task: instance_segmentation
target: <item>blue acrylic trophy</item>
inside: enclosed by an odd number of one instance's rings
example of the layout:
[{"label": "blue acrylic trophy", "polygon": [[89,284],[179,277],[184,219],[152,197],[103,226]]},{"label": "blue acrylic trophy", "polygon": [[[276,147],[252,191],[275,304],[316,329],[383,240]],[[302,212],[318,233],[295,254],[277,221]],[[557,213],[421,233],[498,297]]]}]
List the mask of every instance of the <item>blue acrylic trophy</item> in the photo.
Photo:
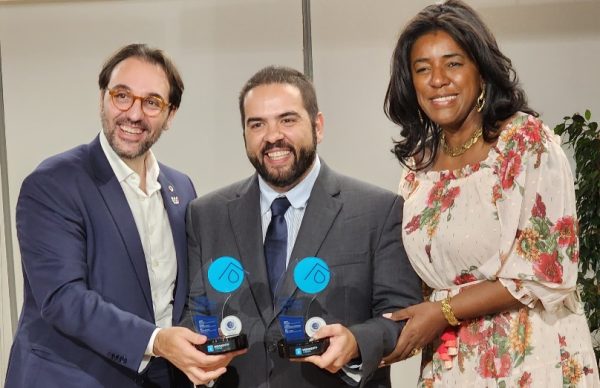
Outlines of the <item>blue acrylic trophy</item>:
[{"label": "blue acrylic trophy", "polygon": [[331,279],[331,273],[327,264],[322,259],[315,257],[306,257],[298,262],[294,269],[294,281],[299,290],[296,296],[287,301],[279,317],[279,321],[283,335],[282,339],[278,341],[278,352],[280,357],[289,359],[307,357],[313,355],[319,355],[325,352],[329,345],[329,338],[316,340],[312,338],[317,331],[326,324],[325,320],[319,316],[308,317],[311,306],[318,293],[322,292],[329,284]]},{"label": "blue acrylic trophy", "polygon": [[[195,329],[201,334],[205,335],[209,340],[197,348],[207,354],[221,354],[243,349],[248,347],[247,336],[242,333],[242,322],[234,313],[228,314],[228,302],[233,293],[242,285],[244,278],[244,270],[240,262],[232,257],[224,256],[215,260],[209,265],[207,273],[209,283],[213,289],[217,291],[221,297],[218,301],[205,299],[202,304],[196,301],[197,306],[194,306],[192,317]],[[215,315],[215,312],[220,310],[220,314]]]}]

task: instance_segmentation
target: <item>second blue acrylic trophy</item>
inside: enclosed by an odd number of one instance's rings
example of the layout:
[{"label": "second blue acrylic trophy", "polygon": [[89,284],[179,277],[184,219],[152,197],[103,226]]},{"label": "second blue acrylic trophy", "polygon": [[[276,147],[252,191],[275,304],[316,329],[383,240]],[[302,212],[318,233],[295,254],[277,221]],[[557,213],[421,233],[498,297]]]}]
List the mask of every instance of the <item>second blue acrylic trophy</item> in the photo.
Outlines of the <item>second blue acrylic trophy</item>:
[{"label": "second blue acrylic trophy", "polygon": [[294,280],[298,290],[297,294],[287,302],[282,314],[278,317],[283,337],[278,343],[278,352],[281,358],[302,358],[314,355],[319,355],[325,352],[329,345],[329,338],[316,340],[312,338],[317,331],[326,324],[325,320],[320,316],[309,317],[311,305],[314,301],[318,293],[322,292],[329,285],[331,278],[331,273],[325,261],[316,257],[308,257],[299,261],[294,268]]}]

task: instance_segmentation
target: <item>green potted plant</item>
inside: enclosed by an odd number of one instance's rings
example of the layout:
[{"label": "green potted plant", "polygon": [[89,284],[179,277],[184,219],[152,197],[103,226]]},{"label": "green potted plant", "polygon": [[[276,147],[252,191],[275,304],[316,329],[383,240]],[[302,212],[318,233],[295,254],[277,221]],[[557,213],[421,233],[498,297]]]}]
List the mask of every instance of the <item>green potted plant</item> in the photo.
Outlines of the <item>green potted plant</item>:
[{"label": "green potted plant", "polygon": [[563,122],[554,128],[554,132],[562,136],[564,141],[573,148],[576,167],[575,181],[576,193],[576,206],[579,222],[580,251],[579,258],[579,289],[594,342],[596,357],[600,360],[600,133],[597,122],[591,121],[591,112],[587,109],[583,115],[578,113],[564,117]]}]

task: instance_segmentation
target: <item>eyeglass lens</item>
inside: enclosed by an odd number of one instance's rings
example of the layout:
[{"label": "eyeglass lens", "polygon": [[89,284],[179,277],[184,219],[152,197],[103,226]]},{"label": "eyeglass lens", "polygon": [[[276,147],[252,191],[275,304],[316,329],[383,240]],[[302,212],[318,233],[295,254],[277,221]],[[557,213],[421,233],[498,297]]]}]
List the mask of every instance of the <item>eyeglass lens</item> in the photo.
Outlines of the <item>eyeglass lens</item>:
[{"label": "eyeglass lens", "polygon": [[140,98],[143,112],[149,116],[155,116],[161,112],[166,104],[162,99],[156,96],[150,96],[142,97],[133,95],[129,90],[111,90],[110,92],[114,105],[120,110],[125,111],[131,108],[136,100]]}]

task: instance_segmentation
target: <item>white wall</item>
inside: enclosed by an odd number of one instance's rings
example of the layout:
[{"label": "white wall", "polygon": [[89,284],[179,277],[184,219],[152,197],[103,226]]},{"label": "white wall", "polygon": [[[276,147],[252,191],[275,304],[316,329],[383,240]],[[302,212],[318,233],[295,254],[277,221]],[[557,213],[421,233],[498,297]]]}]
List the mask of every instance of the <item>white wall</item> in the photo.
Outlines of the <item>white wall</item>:
[{"label": "white wall", "polygon": [[[97,75],[103,60],[116,48],[131,41],[142,41],[164,48],[180,66],[186,85],[182,105],[172,129],[161,139],[155,150],[161,160],[189,173],[200,195],[249,174],[251,168],[245,157],[237,107],[237,95],[243,82],[260,67],[273,63],[302,68],[301,0],[103,0],[0,5],[0,30],[8,154],[10,206],[14,210],[21,181],[43,158],[89,140],[99,131]],[[413,0],[312,0],[314,74],[319,101],[325,116],[326,130],[320,153],[333,168],[393,190],[397,187],[399,167],[389,151],[392,139],[399,131],[383,116],[382,105],[389,74],[389,59],[401,26],[429,1]],[[491,28],[505,53],[512,59],[533,105],[551,127],[557,124],[564,115],[590,108],[597,121],[600,116],[600,73],[597,69],[600,57],[600,0],[472,0],[471,4],[478,9]],[[414,386],[418,365],[415,358],[394,367],[395,387]],[[18,305],[21,304],[22,276],[17,272]],[[19,257],[14,257],[16,272],[20,271]]]},{"label": "white wall", "polygon": [[[400,133],[387,119],[383,113],[383,101],[389,78],[390,57],[402,26],[426,4],[433,3],[416,0],[405,1],[319,0],[312,2],[313,46],[315,81],[321,106],[326,118],[326,137],[321,150],[331,164],[338,169],[393,190],[397,188],[399,168],[392,154],[386,151],[391,148],[391,139]],[[600,1],[498,0],[467,0],[482,16],[494,33],[501,48],[512,60],[533,107],[551,127],[559,123],[564,115],[590,108],[596,120],[600,119],[600,99],[597,94],[600,87],[600,72],[598,66],[600,55]]]},{"label": "white wall", "polygon": [[[6,371],[6,366],[12,339],[12,330],[10,309],[10,303],[8,289],[8,274],[6,256],[6,247],[4,235],[4,225],[0,224],[0,381],[3,381]],[[0,220],[3,220],[3,208],[1,205],[3,199],[2,188],[2,181],[0,178]]]},{"label": "white wall", "polygon": [[302,67],[301,4],[271,0],[166,0],[162,1],[134,0],[55,3],[0,6],[0,34],[2,49],[10,200],[13,209],[16,203],[21,182],[44,158],[81,143],[88,142],[100,131],[97,77],[103,61],[117,48],[129,42],[140,41],[165,49],[179,66],[186,86],[181,107],[171,129],[162,137],[155,150],[161,161],[180,168],[190,174],[200,194],[247,175],[252,171],[244,153],[237,108],[237,94],[243,82],[258,68],[276,62],[296,67]]}]

